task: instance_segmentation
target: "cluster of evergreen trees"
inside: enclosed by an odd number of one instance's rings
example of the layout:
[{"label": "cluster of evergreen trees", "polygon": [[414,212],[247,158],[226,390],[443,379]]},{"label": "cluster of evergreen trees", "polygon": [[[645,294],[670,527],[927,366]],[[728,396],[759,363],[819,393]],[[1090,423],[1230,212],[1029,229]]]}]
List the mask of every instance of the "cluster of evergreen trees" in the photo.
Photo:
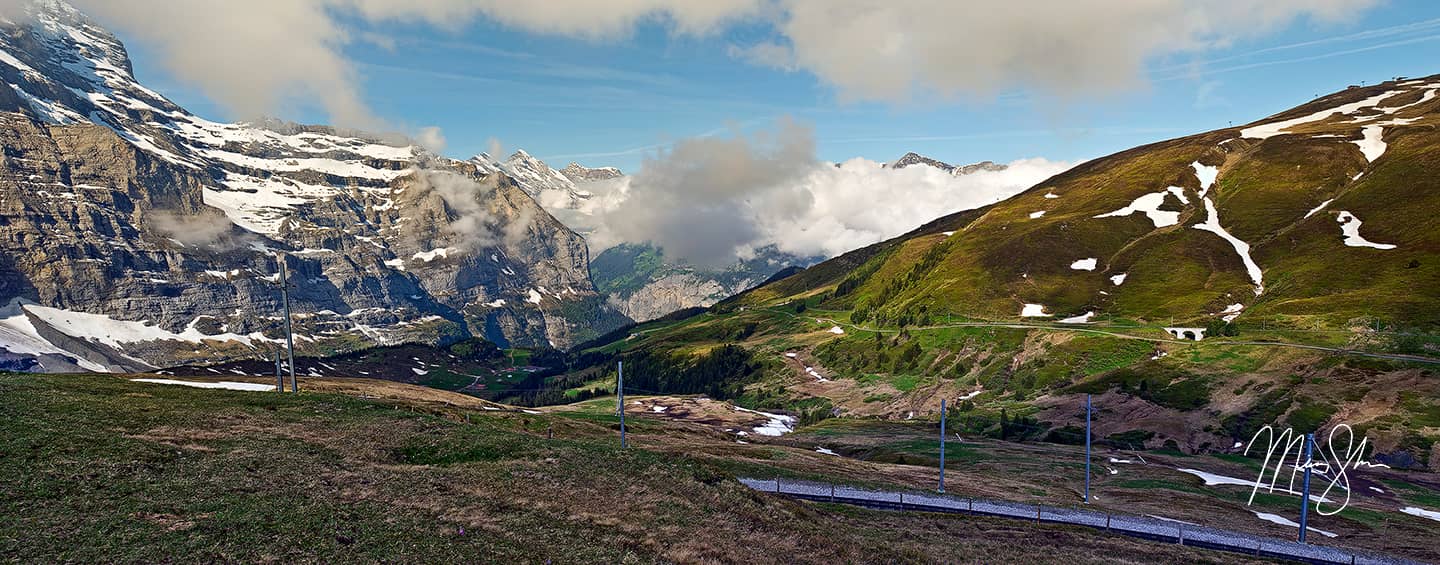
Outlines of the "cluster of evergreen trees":
[{"label": "cluster of evergreen trees", "polygon": [[737,398],[746,386],[759,378],[759,364],[747,349],[728,343],[696,357],[667,353],[659,353],[643,350],[624,356],[626,389],[639,392],[661,394],[703,394],[715,399],[725,400]]}]

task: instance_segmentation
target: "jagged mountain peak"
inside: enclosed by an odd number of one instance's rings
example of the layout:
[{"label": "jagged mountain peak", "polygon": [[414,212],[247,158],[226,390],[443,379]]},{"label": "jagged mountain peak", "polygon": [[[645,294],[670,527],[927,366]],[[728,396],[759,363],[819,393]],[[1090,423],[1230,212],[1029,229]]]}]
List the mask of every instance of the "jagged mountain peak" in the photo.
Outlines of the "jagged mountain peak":
[{"label": "jagged mountain peak", "polygon": [[948,172],[953,171],[955,167],[947,163],[912,152],[908,152],[904,155],[890,164],[890,167],[898,169],[916,165],[927,165]]},{"label": "jagged mountain peak", "polygon": [[890,168],[899,169],[917,165],[929,166],[952,174],[956,176],[961,176],[979,172],[991,172],[1007,170],[1008,165],[996,163],[988,160],[966,165],[957,166],[912,152],[908,152],[900,158],[886,166]]}]

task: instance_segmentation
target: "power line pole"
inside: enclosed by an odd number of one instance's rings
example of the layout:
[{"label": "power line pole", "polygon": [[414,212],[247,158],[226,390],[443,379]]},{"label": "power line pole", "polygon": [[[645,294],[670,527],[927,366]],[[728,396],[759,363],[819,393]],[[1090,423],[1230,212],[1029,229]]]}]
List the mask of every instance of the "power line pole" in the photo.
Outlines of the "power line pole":
[{"label": "power line pole", "polygon": [[284,379],[282,373],[281,352],[277,347],[274,352],[274,373],[277,380],[276,391],[282,393],[284,392]]},{"label": "power line pole", "polygon": [[290,305],[288,295],[288,266],[283,252],[276,255],[279,263],[279,273],[284,315],[284,327],[286,338],[286,345],[288,360],[288,369],[292,392],[298,393],[298,383],[296,377],[293,350],[293,342]]},{"label": "power line pole", "polygon": [[624,397],[623,374],[623,361],[617,361],[617,390],[619,409],[619,416],[621,440],[622,449],[627,447],[626,432],[624,414]]},{"label": "power line pole", "polygon": [[1305,467],[1302,497],[1298,542],[1302,544],[1306,543],[1306,535],[1308,527],[1308,507],[1310,495],[1310,488],[1312,469],[1312,458],[1313,432],[1305,435]]},{"label": "power line pole", "polygon": [[1085,482],[1085,501],[1087,505],[1090,501],[1091,459],[1091,416],[1092,412],[1091,395],[1087,393],[1086,398],[1086,443]]},{"label": "power line pole", "polygon": [[946,399],[942,398],[941,405],[941,416],[940,433],[939,437],[940,441],[939,446],[940,453],[939,464],[939,487],[938,492],[945,493],[945,486],[944,471],[945,467],[946,417]]}]

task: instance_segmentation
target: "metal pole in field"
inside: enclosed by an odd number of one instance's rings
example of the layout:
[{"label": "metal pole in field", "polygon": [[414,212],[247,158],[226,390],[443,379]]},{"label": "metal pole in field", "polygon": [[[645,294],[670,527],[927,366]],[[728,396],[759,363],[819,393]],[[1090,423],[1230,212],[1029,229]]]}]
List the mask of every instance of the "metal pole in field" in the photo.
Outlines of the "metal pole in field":
[{"label": "metal pole in field", "polygon": [[1308,527],[1308,509],[1310,494],[1310,487],[1312,468],[1312,455],[1313,433],[1305,435],[1305,459],[1304,480],[1303,484],[1298,542],[1303,544],[1306,543],[1306,535]]},{"label": "metal pole in field", "polygon": [[274,373],[277,380],[276,391],[282,393],[284,392],[284,381],[282,373],[281,353],[278,348],[275,350],[274,363]]},{"label": "metal pole in field", "polygon": [[946,400],[942,398],[941,405],[940,445],[939,482],[939,487],[938,492],[945,493],[944,485],[945,486],[944,472],[945,464],[945,448],[946,434],[945,430],[946,424]]},{"label": "metal pole in field", "polygon": [[1087,393],[1086,400],[1086,438],[1085,487],[1085,501],[1088,505],[1090,501],[1091,463],[1091,416],[1092,412],[1091,395]]},{"label": "metal pole in field", "polygon": [[293,349],[293,343],[290,306],[288,295],[288,267],[283,253],[278,253],[277,257],[279,264],[280,283],[284,313],[284,328],[286,336],[286,345],[288,360],[288,369],[292,392],[298,392],[298,383],[296,379]]},{"label": "metal pole in field", "polygon": [[621,440],[622,448],[627,447],[624,411],[623,361],[617,361],[617,390],[619,409],[619,416]]}]

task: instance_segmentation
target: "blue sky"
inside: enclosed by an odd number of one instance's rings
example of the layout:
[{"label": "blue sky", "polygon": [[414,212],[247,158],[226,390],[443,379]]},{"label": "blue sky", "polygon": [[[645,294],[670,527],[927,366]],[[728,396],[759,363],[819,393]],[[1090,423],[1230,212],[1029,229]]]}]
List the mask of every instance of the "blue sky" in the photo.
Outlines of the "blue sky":
[{"label": "blue sky", "polygon": [[[789,116],[814,127],[819,158],[838,162],[856,156],[888,161],[910,150],[954,163],[1039,157],[1065,161],[1090,158],[1150,142],[1254,120],[1352,84],[1377,82],[1397,75],[1420,76],[1440,72],[1440,4],[1422,0],[1391,0],[1343,23],[1317,24],[1304,18],[1274,33],[1241,40],[1228,47],[1146,62],[1145,83],[1108,95],[1074,97],[1022,88],[964,101],[936,99],[902,102],[848,102],[844,93],[805,70],[787,71],[753,64],[732,55],[730,46],[770,34],[760,25],[733,26],[705,37],[677,36],[657,24],[644,24],[627,37],[595,41],[510,30],[483,18],[450,32],[419,24],[346,22],[390,39],[390,45],[355,40],[342,50],[361,74],[361,96],[384,121],[403,131],[439,125],[448,139],[446,155],[463,158],[488,149],[489,139],[498,139],[507,154],[520,147],[560,167],[572,160],[591,166],[612,165],[633,172],[647,153],[681,138],[771,127],[778,117]],[[233,118],[192,85],[167,73],[157,56],[142,43],[129,42],[140,79],[198,114],[214,118]],[[321,109],[303,105],[279,110],[281,117],[308,122],[327,121]]]}]

